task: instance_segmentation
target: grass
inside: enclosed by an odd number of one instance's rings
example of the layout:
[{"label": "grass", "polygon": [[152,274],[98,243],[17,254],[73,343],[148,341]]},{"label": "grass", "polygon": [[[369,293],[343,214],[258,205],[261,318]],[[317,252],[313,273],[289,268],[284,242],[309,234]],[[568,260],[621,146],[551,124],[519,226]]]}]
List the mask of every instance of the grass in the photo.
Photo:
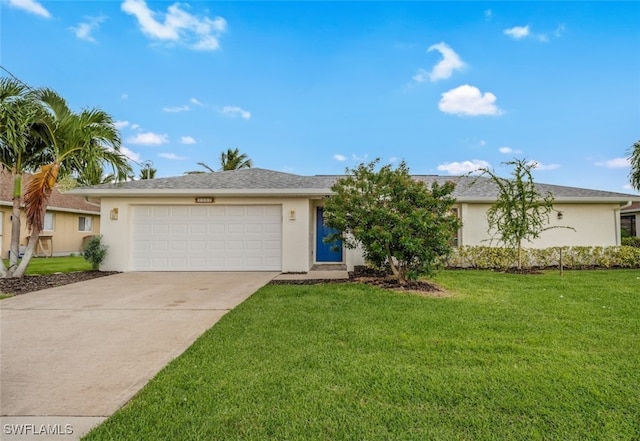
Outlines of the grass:
[{"label": "grass", "polygon": [[[92,269],[91,264],[84,260],[83,256],[67,256],[63,257],[32,258],[26,271],[26,275],[33,275],[50,274],[60,272],[65,273],[79,271],[88,271]],[[5,266],[8,266],[8,260],[4,259]]]},{"label": "grass", "polygon": [[389,440],[640,440],[640,271],[620,270],[555,273],[525,276],[476,271],[443,272],[435,280],[454,295],[445,299],[390,292],[362,285],[267,286],[231,312],[154,378],[132,401],[88,435],[85,440]]}]

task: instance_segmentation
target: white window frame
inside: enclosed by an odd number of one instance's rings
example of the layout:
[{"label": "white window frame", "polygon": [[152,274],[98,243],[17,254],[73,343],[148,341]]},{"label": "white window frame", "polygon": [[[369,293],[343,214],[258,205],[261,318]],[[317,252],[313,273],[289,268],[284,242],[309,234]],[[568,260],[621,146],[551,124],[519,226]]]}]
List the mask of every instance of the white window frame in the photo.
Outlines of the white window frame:
[{"label": "white window frame", "polygon": [[[92,216],[79,216],[78,219],[78,231],[81,232],[92,232],[93,230],[93,221]],[[81,219],[85,219],[84,220],[83,228],[81,228]],[[87,220],[89,225],[87,230]]]},{"label": "white window frame", "polygon": [[43,232],[47,231],[49,232],[54,231],[55,227],[55,214],[52,212],[45,212],[45,215],[43,221]]}]

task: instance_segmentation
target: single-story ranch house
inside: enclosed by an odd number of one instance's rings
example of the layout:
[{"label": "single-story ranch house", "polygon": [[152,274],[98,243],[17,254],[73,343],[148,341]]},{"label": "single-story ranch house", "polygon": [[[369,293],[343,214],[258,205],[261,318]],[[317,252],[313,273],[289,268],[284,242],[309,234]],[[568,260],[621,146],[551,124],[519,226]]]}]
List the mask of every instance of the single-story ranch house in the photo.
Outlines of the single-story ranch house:
[{"label": "single-story ranch house", "polygon": [[[302,176],[256,168],[186,175],[176,177],[134,181],[74,189],[73,194],[101,198],[101,231],[109,252],[102,269],[124,271],[222,271],[263,270],[289,272],[308,272],[314,264],[343,263],[350,269],[363,262],[358,250],[343,250],[336,252],[322,241],[327,232],[323,225],[323,200],[331,194],[330,187],[340,176]],[[552,246],[607,246],[620,244],[620,209],[634,201],[640,201],[640,196],[552,185],[539,184],[540,190],[553,192],[555,203],[550,225],[571,226],[576,230],[556,229],[547,231],[530,246],[542,248]],[[456,183],[457,211],[464,224],[457,239],[458,245],[488,245],[486,211],[497,195],[497,188],[488,178],[428,176],[414,176],[425,183],[452,181]]]},{"label": "single-story ranch house", "polygon": [[[88,236],[100,234],[100,208],[98,200],[88,200],[83,197],[60,193],[59,189],[54,189],[50,197],[44,220],[44,229],[41,234],[36,252],[37,256],[63,256],[82,252],[83,240]],[[0,171],[0,258],[7,258],[9,254],[11,237],[11,229],[13,183],[13,177],[7,171]],[[20,250],[24,250],[27,244],[29,235],[23,210],[21,210]],[[23,175],[23,189],[26,188],[30,175]]]}]

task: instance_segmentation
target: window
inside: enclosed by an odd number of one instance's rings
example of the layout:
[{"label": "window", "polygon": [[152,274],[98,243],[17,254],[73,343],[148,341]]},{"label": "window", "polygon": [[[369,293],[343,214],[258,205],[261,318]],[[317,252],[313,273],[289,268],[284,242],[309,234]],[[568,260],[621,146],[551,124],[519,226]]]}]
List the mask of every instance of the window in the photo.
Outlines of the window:
[{"label": "window", "polygon": [[54,213],[48,212],[46,212],[44,217],[43,230],[44,231],[54,231]]},{"label": "window", "polygon": [[[451,244],[452,247],[457,247],[459,246],[459,242],[460,230],[458,230],[455,235],[455,236],[452,241]],[[452,212],[454,215],[454,216],[459,218],[459,210],[458,208],[454,208],[453,207]]]},{"label": "window", "polygon": [[628,235],[629,236],[636,236],[637,231],[636,230],[636,216],[634,215],[628,215],[624,216],[625,215],[621,216],[621,227]]},{"label": "window", "polygon": [[80,216],[78,219],[78,231],[85,232],[91,232],[92,230],[92,218],[90,217],[84,216]]}]

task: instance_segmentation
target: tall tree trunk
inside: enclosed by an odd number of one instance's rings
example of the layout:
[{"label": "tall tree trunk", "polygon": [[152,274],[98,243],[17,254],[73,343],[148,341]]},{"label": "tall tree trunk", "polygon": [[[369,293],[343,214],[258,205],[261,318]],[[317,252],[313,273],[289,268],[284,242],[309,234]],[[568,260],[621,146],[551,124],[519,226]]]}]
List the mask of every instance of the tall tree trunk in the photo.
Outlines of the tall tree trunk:
[{"label": "tall tree trunk", "polygon": [[17,268],[19,253],[21,227],[20,210],[22,191],[22,176],[16,173],[13,177],[13,200],[11,224],[11,232],[10,255],[8,272],[10,276]]},{"label": "tall tree trunk", "polygon": [[40,231],[39,229],[34,228],[31,232],[30,238],[28,243],[24,254],[21,260],[20,264],[13,274],[13,278],[14,277],[18,278],[23,277],[33,255],[38,242]]}]

